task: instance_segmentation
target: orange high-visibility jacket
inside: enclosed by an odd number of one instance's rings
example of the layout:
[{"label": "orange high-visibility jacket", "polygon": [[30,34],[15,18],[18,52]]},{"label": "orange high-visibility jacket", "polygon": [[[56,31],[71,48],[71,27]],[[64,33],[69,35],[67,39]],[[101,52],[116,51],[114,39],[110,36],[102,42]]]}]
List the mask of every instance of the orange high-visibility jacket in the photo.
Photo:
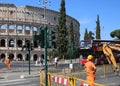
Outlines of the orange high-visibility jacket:
[{"label": "orange high-visibility jacket", "polygon": [[85,63],[85,68],[87,76],[90,76],[95,77],[96,68],[93,62],[91,61],[89,61]]},{"label": "orange high-visibility jacket", "polygon": [[7,58],[6,60],[6,64],[10,64],[10,59]]}]

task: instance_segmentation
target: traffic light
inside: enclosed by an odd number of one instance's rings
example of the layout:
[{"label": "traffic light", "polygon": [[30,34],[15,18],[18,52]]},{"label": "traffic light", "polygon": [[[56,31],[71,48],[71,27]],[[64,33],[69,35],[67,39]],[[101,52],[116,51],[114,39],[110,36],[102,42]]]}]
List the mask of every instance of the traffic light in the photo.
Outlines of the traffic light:
[{"label": "traffic light", "polygon": [[33,36],[32,34],[32,37],[33,41],[39,40],[39,34],[38,36],[36,32]]},{"label": "traffic light", "polygon": [[55,48],[55,31],[51,29],[48,30],[47,40],[48,46],[46,46],[50,48],[53,47]]},{"label": "traffic light", "polygon": [[[39,31],[38,36],[35,32],[35,35],[32,36],[33,40],[34,41],[38,40],[41,47],[42,48],[44,48],[44,30],[43,26],[42,26],[38,28],[38,33]],[[34,43],[34,45],[35,45],[35,44]]]},{"label": "traffic light", "polygon": [[29,50],[31,46],[29,41],[27,41],[26,44],[26,49]]},{"label": "traffic light", "polygon": [[39,34],[40,40],[39,38],[39,43],[42,49],[43,47],[44,49],[44,30],[42,29],[39,30]]}]

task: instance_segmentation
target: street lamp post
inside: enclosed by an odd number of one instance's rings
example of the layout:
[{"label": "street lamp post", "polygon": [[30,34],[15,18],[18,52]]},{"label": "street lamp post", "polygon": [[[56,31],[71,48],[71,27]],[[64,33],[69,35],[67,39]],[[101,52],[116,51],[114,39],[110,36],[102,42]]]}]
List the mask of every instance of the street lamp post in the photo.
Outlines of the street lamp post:
[{"label": "street lamp post", "polygon": [[45,66],[44,64],[45,74],[45,86],[48,86],[48,79],[47,72],[48,74],[47,63],[47,28],[46,23],[47,25],[46,16],[46,6],[48,2],[48,0],[43,0],[44,14],[44,22],[45,20],[44,25],[44,54],[45,60],[44,58]]},{"label": "street lamp post", "polygon": [[47,71],[48,73],[47,64],[47,28],[44,24],[44,34],[45,32],[44,36],[45,40],[44,38],[44,46],[45,50],[44,52],[45,60],[44,58],[45,62],[44,68],[45,70],[45,86],[48,86],[48,82]]}]

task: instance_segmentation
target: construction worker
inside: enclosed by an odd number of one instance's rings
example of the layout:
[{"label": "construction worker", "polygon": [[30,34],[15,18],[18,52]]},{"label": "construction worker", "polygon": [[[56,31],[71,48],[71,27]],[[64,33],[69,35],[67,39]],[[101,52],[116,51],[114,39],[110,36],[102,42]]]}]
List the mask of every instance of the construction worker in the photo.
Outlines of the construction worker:
[{"label": "construction worker", "polygon": [[89,60],[85,63],[84,68],[85,66],[86,75],[86,79],[89,85],[90,86],[96,86],[94,85],[95,81],[95,76],[96,68],[94,63],[93,62],[93,56],[92,55],[88,55],[87,59]]},{"label": "construction worker", "polygon": [[9,70],[10,69],[11,63],[10,58],[11,57],[7,56],[6,61],[6,66]]}]

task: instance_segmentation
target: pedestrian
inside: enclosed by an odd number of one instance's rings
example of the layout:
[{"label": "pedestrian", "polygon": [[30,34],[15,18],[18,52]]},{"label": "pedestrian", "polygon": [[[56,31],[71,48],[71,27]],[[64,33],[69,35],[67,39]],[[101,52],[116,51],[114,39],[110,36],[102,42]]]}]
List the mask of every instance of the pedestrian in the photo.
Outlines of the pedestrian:
[{"label": "pedestrian", "polygon": [[89,85],[92,86],[96,86],[94,85],[95,81],[95,77],[96,69],[94,62],[93,64],[93,56],[92,55],[88,55],[87,59],[89,60],[85,63],[84,68],[85,66],[86,75],[86,79]]},{"label": "pedestrian", "polygon": [[58,57],[56,56],[54,60],[55,64],[55,68],[57,68],[58,62]]},{"label": "pedestrian", "polygon": [[11,66],[11,61],[9,56],[7,56],[6,61],[6,66],[9,70]]},{"label": "pedestrian", "polygon": [[44,54],[41,54],[40,61],[40,62],[43,67],[44,63]]},{"label": "pedestrian", "polygon": [[43,67],[44,60],[41,56],[40,59],[40,63]]}]

